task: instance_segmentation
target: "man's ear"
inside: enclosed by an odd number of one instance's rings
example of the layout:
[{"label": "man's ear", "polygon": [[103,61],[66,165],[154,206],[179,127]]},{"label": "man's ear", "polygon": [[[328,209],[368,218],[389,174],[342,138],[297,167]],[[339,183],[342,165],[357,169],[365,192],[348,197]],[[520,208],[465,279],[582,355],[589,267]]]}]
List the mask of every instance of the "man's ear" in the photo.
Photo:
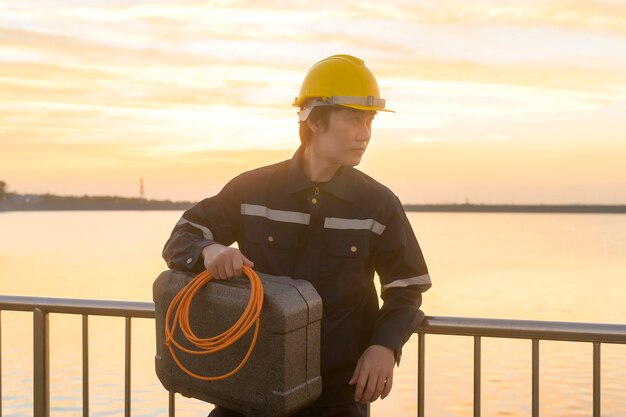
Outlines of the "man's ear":
[{"label": "man's ear", "polygon": [[306,122],[308,127],[314,134],[318,134],[320,130],[319,123],[319,119],[315,119],[315,123],[311,118],[307,118]]}]

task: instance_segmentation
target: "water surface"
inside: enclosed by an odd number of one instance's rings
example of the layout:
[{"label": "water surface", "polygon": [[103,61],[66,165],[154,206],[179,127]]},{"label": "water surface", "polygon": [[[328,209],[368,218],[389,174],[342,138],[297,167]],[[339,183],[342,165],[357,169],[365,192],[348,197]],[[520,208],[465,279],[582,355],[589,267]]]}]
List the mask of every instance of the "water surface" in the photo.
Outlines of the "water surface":
[{"label": "water surface", "polygon": [[[408,215],[426,257],[434,285],[424,296],[423,310],[429,315],[611,323],[625,323],[626,215],[477,213],[409,213]],[[105,212],[0,212],[0,290],[1,294],[144,301],[151,301],[151,283],[165,267],[159,252],[181,212]],[[542,417],[586,417],[592,413],[592,345],[584,343],[540,342],[540,404]],[[531,408],[531,341],[483,338],[482,416],[529,416]],[[472,416],[473,338],[428,335],[426,339],[426,416]],[[123,414],[124,370],[124,319],[92,317],[90,321],[90,396],[92,416],[118,416]],[[2,312],[2,404],[4,416],[32,416],[32,315],[25,313]],[[51,416],[75,416],[81,414],[81,318],[55,314],[51,318]],[[133,320],[132,416],[161,416],[167,413],[167,396],[154,374],[154,326],[152,320]],[[396,369],[392,395],[372,405],[373,416],[416,416],[417,337],[413,337],[405,348],[400,368]],[[602,416],[626,416],[626,346],[602,345]],[[178,397],[177,416],[205,416],[211,407],[198,401]]]}]

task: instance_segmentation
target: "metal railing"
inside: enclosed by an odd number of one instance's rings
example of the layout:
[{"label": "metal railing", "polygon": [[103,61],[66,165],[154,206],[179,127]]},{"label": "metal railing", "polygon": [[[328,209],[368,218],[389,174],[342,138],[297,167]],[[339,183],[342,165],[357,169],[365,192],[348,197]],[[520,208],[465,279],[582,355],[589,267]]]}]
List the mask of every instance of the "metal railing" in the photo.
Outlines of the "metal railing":
[{"label": "metal railing", "polygon": [[539,417],[539,341],[543,340],[593,343],[593,417],[601,417],[601,368],[600,363],[601,343],[626,344],[626,325],[540,321],[439,317],[428,317],[417,331],[418,335],[418,417],[424,417],[425,390],[425,334],[474,336],[474,417],[481,417],[481,337],[507,338],[512,339],[527,339],[532,341],[532,417]]},{"label": "metal railing", "polygon": [[[489,319],[442,317],[428,317],[416,332],[418,335],[418,417],[424,417],[425,394],[425,344],[426,334],[470,336],[474,338],[474,417],[479,417],[481,413],[481,337],[527,339],[532,341],[532,417],[539,417],[539,340],[545,340],[593,343],[593,417],[600,417],[601,371],[600,367],[601,347],[602,343],[626,344],[626,325]],[[34,345],[33,354],[33,417],[50,417],[49,365],[49,314],[54,313],[82,315],[82,361],[83,417],[89,416],[89,373],[88,316],[125,317],[125,381],[124,416],[130,417],[131,403],[131,319],[136,318],[154,319],[154,304],[150,302],[135,302],[8,296],[0,296],[0,310],[33,312]],[[0,417],[2,416],[2,360],[1,319],[0,315]],[[175,416],[175,395],[169,392],[169,416]]]},{"label": "metal railing", "polygon": [[[11,296],[0,296],[0,312],[4,310],[13,311],[28,311],[33,312],[33,417],[49,417],[50,413],[49,340],[49,314],[54,313],[82,315],[82,365],[83,417],[89,417],[89,367],[88,320],[89,316],[98,316],[121,317],[125,318],[125,358],[124,417],[130,417],[131,401],[131,318],[143,318],[154,319],[155,315],[153,302],[133,302],[33,297]],[[169,415],[174,417],[174,393],[169,393]],[[2,416],[2,380],[0,372],[0,417]],[[0,371],[2,360],[0,339]]]}]

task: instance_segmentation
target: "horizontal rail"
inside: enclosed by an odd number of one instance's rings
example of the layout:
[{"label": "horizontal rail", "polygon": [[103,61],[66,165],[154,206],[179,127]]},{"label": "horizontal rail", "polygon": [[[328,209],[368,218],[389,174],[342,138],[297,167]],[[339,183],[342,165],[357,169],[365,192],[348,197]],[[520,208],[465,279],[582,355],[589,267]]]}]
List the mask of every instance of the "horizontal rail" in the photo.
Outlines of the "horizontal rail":
[{"label": "horizontal rail", "polygon": [[155,318],[154,306],[153,302],[116,301],[106,300],[36,297],[16,296],[0,295],[0,310],[23,311],[34,311],[37,309],[49,313],[58,313],[88,315],[141,318]]},{"label": "horizontal rail", "polygon": [[[545,321],[452,317],[439,316],[435,317],[427,316],[416,332],[432,334],[474,336],[552,340],[626,344],[626,325],[616,324]],[[33,311],[37,309],[49,313],[58,313],[143,318],[154,318],[154,302],[119,301],[15,296],[0,295],[0,310],[25,311]]]},{"label": "horizontal rail", "polygon": [[415,332],[420,333],[451,335],[474,336],[505,338],[537,339],[546,340],[626,344],[626,325],[620,324],[588,323],[547,321],[516,320],[454,317],[426,317],[423,323]]}]

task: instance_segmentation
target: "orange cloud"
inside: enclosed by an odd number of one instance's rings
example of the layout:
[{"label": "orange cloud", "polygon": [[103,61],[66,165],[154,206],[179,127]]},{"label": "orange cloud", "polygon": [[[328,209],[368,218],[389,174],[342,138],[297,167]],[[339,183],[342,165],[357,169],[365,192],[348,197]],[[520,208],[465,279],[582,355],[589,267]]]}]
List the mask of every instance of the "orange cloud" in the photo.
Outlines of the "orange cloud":
[{"label": "orange cloud", "polygon": [[592,68],[581,66],[568,66],[561,64],[498,64],[448,59],[415,59],[400,61],[382,61],[377,63],[377,72],[384,78],[412,79],[485,84],[495,84],[569,90],[574,91],[604,93],[608,94],[619,93],[623,94],[626,90],[626,74],[619,68]]},{"label": "orange cloud", "polygon": [[149,63],[176,63],[176,65],[186,65],[207,66],[219,62],[219,61],[203,55],[169,51],[152,47],[138,48],[106,45],[102,43],[80,39],[76,36],[65,35],[27,30],[0,28],[0,46],[8,49],[19,50],[41,53],[54,57],[59,61],[79,62],[86,66],[97,65],[112,66],[116,65],[143,66]]},{"label": "orange cloud", "polygon": [[415,24],[464,27],[499,26],[527,28],[532,27],[552,27],[570,30],[626,35],[626,8],[623,3],[614,1],[551,0],[526,1],[515,4],[493,1],[475,1],[449,0],[436,2],[429,6],[406,3],[399,4],[387,3],[381,7],[373,7],[366,5],[355,5],[351,16],[356,19],[366,19],[376,15],[381,19],[392,19],[398,21],[407,21]]}]

